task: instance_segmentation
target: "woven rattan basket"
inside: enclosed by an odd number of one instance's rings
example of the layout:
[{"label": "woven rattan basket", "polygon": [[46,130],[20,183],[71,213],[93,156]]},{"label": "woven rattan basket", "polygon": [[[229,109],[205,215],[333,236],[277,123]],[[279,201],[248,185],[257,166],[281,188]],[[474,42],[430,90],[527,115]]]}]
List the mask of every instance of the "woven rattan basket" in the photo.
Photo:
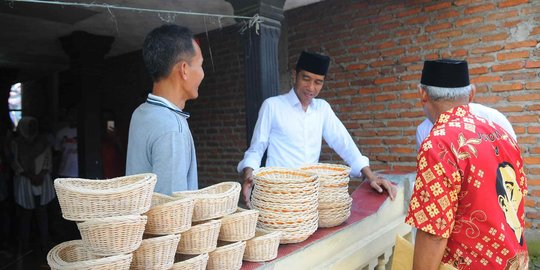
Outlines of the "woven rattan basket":
[{"label": "woven rattan basket", "polygon": [[319,216],[318,227],[325,228],[337,226],[341,224],[346,221],[349,217],[351,213],[351,204],[342,206],[344,207],[339,208],[323,209],[319,209]]},{"label": "woven rattan basket", "polygon": [[273,260],[277,257],[280,240],[281,232],[277,231],[271,232],[258,229],[256,232],[255,237],[247,241],[246,242],[246,246],[243,257],[243,260],[247,261],[256,262],[261,262]]},{"label": "woven rattan basket", "polygon": [[54,181],[54,185],[57,193],[63,216],[65,219],[75,221],[83,221],[95,218],[99,218],[126,215],[136,215],[146,213],[150,207],[152,194],[156,181],[156,175],[148,173],[114,178],[105,180],[95,180],[76,178],[59,178]]},{"label": "woven rattan basket", "polygon": [[255,236],[257,220],[259,213],[257,210],[247,210],[238,208],[237,212],[226,216],[221,219],[221,226],[218,239],[224,241],[234,242],[239,241],[247,240]]},{"label": "woven rattan basket", "polygon": [[143,239],[141,246],[133,253],[133,259],[130,269],[148,269],[163,270],[170,269],[174,263],[176,249],[180,239],[180,234],[171,234],[173,235],[158,236],[158,237]]},{"label": "woven rattan basket", "polygon": [[192,221],[201,221],[219,218],[232,213],[236,211],[241,189],[241,185],[236,182],[225,182],[214,185],[195,191],[182,191],[173,193],[173,197],[186,198],[191,198],[195,199],[195,204]]},{"label": "woven rattan basket", "polygon": [[191,258],[180,261],[177,262],[173,264],[173,266],[171,270],[205,270],[207,265],[208,259],[209,258],[208,253],[203,253],[203,254],[192,256]]},{"label": "woven rattan basket", "polygon": [[148,218],[148,222],[146,226],[145,233],[149,234],[158,235],[176,234],[186,231],[191,227],[191,223],[194,206],[194,198],[177,198],[157,193],[154,193],[152,197],[152,206],[149,211],[145,214]]},{"label": "woven rattan basket", "polygon": [[91,252],[96,255],[104,256],[131,253],[140,246],[147,219],[145,216],[135,215],[129,215],[127,216],[122,216],[94,219],[83,222],[77,224],[81,235],[84,246]]},{"label": "woven rattan basket", "polygon": [[132,254],[128,254],[116,255],[108,257],[99,257],[90,253],[83,245],[82,240],[73,240],[61,243],[52,248],[47,255],[47,261],[52,270],[128,270],[132,259]]},{"label": "woven rattan basket", "polygon": [[182,234],[182,238],[178,246],[177,252],[183,254],[198,254],[207,253],[212,251],[216,248],[221,224],[221,220],[211,220],[200,224],[194,225],[187,231]]},{"label": "woven rattan basket", "polygon": [[350,167],[343,165],[335,164],[321,163],[317,163],[319,164],[308,165],[301,167],[300,170],[313,172],[317,174],[321,182],[326,181],[333,181],[340,180],[344,178],[348,178],[350,173],[351,169]]},{"label": "woven rattan basket", "polygon": [[261,168],[254,172],[253,177],[256,186],[258,181],[262,184],[301,184],[310,183],[318,181],[316,174],[308,171],[301,171],[282,168],[270,167],[264,167],[266,168]]},{"label": "woven rattan basket", "polygon": [[246,244],[243,240],[235,243],[224,243],[213,251],[209,253],[209,257],[207,267],[208,270],[237,270],[241,268],[242,264],[242,260]]}]

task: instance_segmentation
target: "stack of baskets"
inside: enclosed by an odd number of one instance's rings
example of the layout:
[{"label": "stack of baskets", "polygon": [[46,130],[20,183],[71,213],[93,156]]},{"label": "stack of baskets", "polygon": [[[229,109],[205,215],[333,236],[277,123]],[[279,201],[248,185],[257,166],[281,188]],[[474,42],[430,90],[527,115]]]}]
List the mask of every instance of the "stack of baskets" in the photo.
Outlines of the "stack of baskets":
[{"label": "stack of baskets", "polygon": [[148,217],[148,221],[145,231],[145,238],[139,248],[134,253],[133,261],[131,265],[131,269],[170,269],[174,265],[176,249],[181,238],[180,234],[190,229],[191,225],[191,220],[194,208],[194,199],[188,198],[177,198],[157,193],[154,193],[152,197],[152,205],[149,211],[144,214]]},{"label": "stack of baskets", "polygon": [[259,210],[259,218],[257,227],[267,231],[281,231],[281,236],[280,243],[297,243],[305,240],[316,231],[318,224],[318,213],[319,181],[317,175],[311,172],[271,167],[258,169],[253,175],[254,181],[254,187],[251,198],[253,208]]},{"label": "stack of baskets", "polygon": [[[238,182],[224,182],[195,191],[174,192],[173,197],[185,199],[189,198],[193,199],[195,205],[192,220],[192,227],[183,234],[177,249],[179,261],[173,265],[173,269],[240,269],[245,246],[244,240],[250,229],[249,222],[241,222],[241,220],[257,220],[256,213],[245,211],[246,213],[236,213],[241,187]],[[226,240],[232,242],[218,242],[218,239]]]},{"label": "stack of baskets", "polygon": [[319,205],[318,207],[319,217],[318,226],[322,228],[338,226],[349,218],[351,211],[352,199],[348,192],[349,175],[351,169],[344,165],[320,163],[299,168],[302,170],[316,173],[320,182],[319,198],[318,201]]},{"label": "stack of baskets", "polygon": [[95,180],[75,178],[57,178],[54,183],[63,215],[66,219],[79,222],[77,225],[81,234],[82,240],[64,242],[51,249],[47,257],[48,262],[52,269],[129,269],[133,256],[132,252],[138,249],[142,241],[142,237],[148,217],[140,215],[149,210],[151,204],[152,192],[156,183],[156,174],[140,174],[104,180]]}]

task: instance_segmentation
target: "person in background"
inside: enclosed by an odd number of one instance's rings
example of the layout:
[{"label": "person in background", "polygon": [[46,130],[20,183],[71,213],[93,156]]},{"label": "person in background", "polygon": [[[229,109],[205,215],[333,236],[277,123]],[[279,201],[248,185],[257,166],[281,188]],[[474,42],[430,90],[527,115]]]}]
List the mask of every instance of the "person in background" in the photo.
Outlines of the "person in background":
[{"label": "person in background", "polygon": [[67,111],[67,125],[56,132],[54,146],[55,154],[55,168],[54,173],[55,177],[74,178],[79,176],[78,163],[78,157],[77,124],[77,111],[75,107],[73,107]]},{"label": "person in background", "polygon": [[115,126],[114,116],[112,112],[106,111],[103,114],[103,121],[104,125],[102,129],[101,150],[103,169],[102,176],[107,179],[116,177],[123,176],[125,172],[125,167],[124,160],[121,155],[122,149],[120,141],[116,133]]},{"label": "person in background", "polygon": [[322,139],[339,154],[342,159],[351,167],[351,175],[356,177],[363,176],[370,184],[372,188],[379,192],[388,191],[390,198],[394,199],[397,190],[389,181],[378,176],[372,172],[369,166],[369,159],[361,154],[355,143],[343,124],[337,117],[326,100],[316,98],[322,89],[330,62],[330,57],[303,51],[298,60],[294,74],[294,86],[288,93],[266,99],[261,106],[249,149],[245,152],[244,159],[240,161],[237,167],[237,171],[242,174],[243,185],[242,189],[244,201],[250,206],[250,194],[253,183],[253,171],[260,167],[263,154],[267,151],[266,166],[274,166],[296,168],[304,164],[317,163],[320,156]]},{"label": "person in background", "polygon": [[[469,106],[471,113],[491,121],[497,124],[507,131],[512,138],[517,141],[517,138],[514,130],[511,124],[508,120],[502,113],[495,109],[476,103],[470,102]],[[433,125],[429,119],[425,119],[417,128],[416,133],[416,137],[417,147],[419,147],[424,139],[425,139],[432,129]]]},{"label": "person in background", "polygon": [[528,269],[528,253],[523,233],[524,229],[524,198],[527,193],[527,179],[523,169],[523,159],[516,141],[506,130],[490,121],[471,113],[469,103],[474,98],[475,88],[470,84],[467,62],[447,59],[424,62],[419,93],[425,114],[434,125],[429,135],[421,144],[417,158],[417,175],[413,193],[405,222],[417,228],[413,265],[413,269],[438,269],[440,263],[447,263],[458,269],[491,269]]},{"label": "person in background", "polygon": [[153,80],[153,88],[145,103],[141,104],[132,114],[129,131],[126,167],[126,175],[151,172],[157,174],[157,183],[155,187],[155,192],[171,195],[174,191],[191,190],[198,190],[197,165],[194,142],[187,121],[189,114],[183,110],[187,101],[198,98],[198,88],[204,77],[202,53],[190,30],[182,26],[167,24],[152,30],[146,37],[142,51],[144,63]]},{"label": "person in background", "polygon": [[29,240],[32,218],[32,214],[35,214],[40,235],[41,251],[46,254],[49,247],[49,234],[47,206],[56,196],[51,176],[52,164],[52,150],[46,136],[39,134],[39,126],[36,118],[25,116],[19,122],[17,128],[18,136],[11,142],[11,151],[13,155],[12,167],[15,173],[14,180],[14,198],[18,207],[19,249],[20,254],[24,253],[29,250]]}]

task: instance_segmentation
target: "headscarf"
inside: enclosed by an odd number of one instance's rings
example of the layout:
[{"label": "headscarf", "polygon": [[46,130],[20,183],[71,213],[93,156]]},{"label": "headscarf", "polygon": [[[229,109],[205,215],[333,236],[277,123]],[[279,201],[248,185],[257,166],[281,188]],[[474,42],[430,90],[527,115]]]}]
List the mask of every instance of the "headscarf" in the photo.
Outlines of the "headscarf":
[{"label": "headscarf", "polygon": [[15,142],[16,146],[16,158],[20,165],[26,172],[35,173],[35,161],[40,155],[44,153],[48,145],[47,141],[44,136],[39,136],[39,125],[37,119],[33,117],[25,116],[18,122],[17,131],[20,137],[16,138]]}]

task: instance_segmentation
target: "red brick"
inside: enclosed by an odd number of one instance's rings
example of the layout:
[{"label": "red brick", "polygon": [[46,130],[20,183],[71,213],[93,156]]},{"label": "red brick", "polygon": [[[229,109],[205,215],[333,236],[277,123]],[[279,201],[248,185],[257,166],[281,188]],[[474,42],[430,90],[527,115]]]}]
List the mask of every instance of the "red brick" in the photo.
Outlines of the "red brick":
[{"label": "red brick", "polygon": [[380,53],[384,56],[387,56],[400,55],[404,54],[405,50],[404,48],[396,48],[398,49],[386,50]]},{"label": "red brick", "polygon": [[417,16],[419,17],[414,17],[405,21],[405,24],[408,25],[414,24],[418,24],[422,23],[423,24],[429,21],[429,17],[425,16]]},{"label": "red brick", "polygon": [[354,64],[352,65],[348,65],[346,69],[349,70],[362,70],[368,67],[367,66],[366,64]]},{"label": "red brick", "polygon": [[507,43],[504,47],[508,50],[517,48],[534,47],[539,43],[535,40],[525,40],[527,41],[523,41]]},{"label": "red brick", "polygon": [[401,23],[397,22],[393,22],[385,24],[379,26],[379,29],[382,30],[390,30],[395,29],[401,26]]},{"label": "red brick", "polygon": [[522,22],[520,21],[522,20],[513,20],[515,21],[511,21],[503,22],[502,26],[505,28],[510,28],[515,27]]},{"label": "red brick", "polygon": [[486,67],[477,67],[475,68],[469,68],[469,74],[474,75],[482,74],[486,74],[488,72],[488,68]]},{"label": "red brick", "polygon": [[454,5],[459,6],[471,5],[473,3],[477,3],[483,1],[481,0],[456,0],[455,2],[454,0]]},{"label": "red brick", "polygon": [[483,35],[485,35],[498,29],[496,25],[491,24],[489,25],[485,25],[484,23],[484,25],[476,27],[472,27],[466,28],[464,30],[464,34],[472,34],[479,33]]},{"label": "red brick", "polygon": [[451,7],[452,3],[450,2],[443,2],[433,5],[424,7],[424,10],[427,12],[429,12],[446,8]]},{"label": "red brick", "polygon": [[501,45],[495,45],[491,46],[472,49],[471,53],[472,52],[474,54],[484,54],[486,53],[499,51],[503,49],[503,46]]},{"label": "red brick", "polygon": [[517,52],[499,53],[497,55],[497,59],[500,61],[508,60],[513,59],[524,58],[528,58],[529,56],[529,52],[527,51],[519,51],[521,52]]},{"label": "red brick", "polygon": [[500,81],[500,77],[498,76],[480,76],[472,78],[471,77],[471,82],[476,84],[477,83],[497,82]]},{"label": "red brick", "polygon": [[525,67],[528,68],[540,68],[540,61],[536,61],[528,60],[526,63]]},{"label": "red brick", "polygon": [[497,84],[492,86],[492,91],[496,92],[505,91],[509,91],[522,90],[523,88],[522,84],[520,83],[515,83],[513,84]]},{"label": "red brick", "polygon": [[460,15],[457,11],[453,10],[451,10],[449,11],[440,13],[437,17],[439,19],[444,19],[458,17]]},{"label": "red brick", "polygon": [[420,29],[421,28],[412,28],[410,29],[405,29],[399,30],[395,32],[396,36],[400,37],[409,36],[417,35],[419,33]]},{"label": "red brick", "polygon": [[460,30],[450,30],[452,31],[447,31],[441,32],[434,34],[433,35],[433,36],[435,39],[446,38],[456,37],[462,35],[462,31]]},{"label": "red brick", "polygon": [[507,0],[509,1],[504,1],[500,3],[499,2],[499,7],[502,8],[510,7],[518,5],[525,4],[529,2],[529,0]]},{"label": "red brick", "polygon": [[497,41],[506,40],[508,38],[508,34],[506,33],[501,33],[492,35],[485,36],[481,39],[486,42],[489,41]]},{"label": "red brick", "polygon": [[422,47],[425,50],[434,50],[443,48],[447,48],[449,45],[449,43],[445,41],[444,42],[440,42],[436,43],[428,44]]},{"label": "red brick", "polygon": [[374,47],[379,50],[395,47],[396,45],[397,44],[393,41],[387,41],[389,42],[384,42],[379,44]]},{"label": "red brick", "polygon": [[523,110],[523,106],[506,106],[500,107],[500,105],[497,109],[502,112],[522,112]]},{"label": "red brick", "polygon": [[371,67],[377,67],[386,66],[390,66],[394,65],[394,60],[384,60],[380,61],[375,61],[371,63],[370,64]]},{"label": "red brick", "polygon": [[471,24],[479,24],[483,22],[483,18],[481,17],[471,17],[473,18],[468,18],[459,20],[456,22],[456,26],[460,27]]},{"label": "red brick", "polygon": [[540,82],[529,82],[525,84],[525,88],[528,89],[540,89]]},{"label": "red brick", "polygon": [[540,164],[540,157],[529,157],[525,156],[524,159],[525,164],[530,164],[528,165],[536,164]]},{"label": "red brick", "polygon": [[477,37],[473,37],[475,38],[468,38],[459,40],[452,42],[452,46],[459,47],[463,47],[461,46],[477,43],[479,43],[480,39]]},{"label": "red brick", "polygon": [[497,21],[498,21],[509,18],[517,17],[519,16],[519,12],[516,10],[511,10],[513,11],[502,12],[498,12],[487,16],[487,20],[492,21],[492,20]]},{"label": "red brick", "polygon": [[392,83],[397,81],[397,78],[395,77],[388,77],[384,78],[378,78],[374,80],[374,84],[378,85],[383,84]]},{"label": "red brick", "polygon": [[465,14],[471,14],[483,12],[489,11],[494,9],[497,7],[493,4],[484,4],[486,5],[481,5],[465,9]]},{"label": "red brick", "polygon": [[540,34],[540,26],[534,28],[533,29],[529,34],[530,35],[536,35]]},{"label": "red brick", "polygon": [[411,16],[412,15],[416,15],[421,13],[421,8],[412,8],[414,9],[409,9],[403,12],[397,13],[396,16],[397,17],[399,18]]},{"label": "red brick", "polygon": [[527,128],[528,133],[533,134],[540,134],[540,126],[531,126]]},{"label": "red brick", "polygon": [[536,73],[534,72],[524,72],[523,69],[517,72],[511,73],[507,72],[503,74],[502,79],[504,81],[509,81],[518,80],[525,81],[534,80],[536,77]]},{"label": "red brick", "polygon": [[427,25],[425,28],[425,29],[427,32],[431,32],[446,29],[450,29],[452,26],[452,24],[447,22],[445,23],[435,24],[431,25]]},{"label": "red brick", "polygon": [[526,95],[509,96],[508,99],[509,102],[518,102],[536,100],[540,100],[540,94],[524,94]]},{"label": "red brick", "polygon": [[407,57],[402,57],[397,61],[400,63],[406,63],[417,62],[421,61],[420,57],[418,56],[405,56]]},{"label": "red brick", "polygon": [[523,62],[512,62],[512,63],[497,65],[492,66],[492,71],[496,72],[500,71],[504,71],[521,69],[523,66]]},{"label": "red brick", "polygon": [[421,74],[414,74],[412,75],[406,75],[400,76],[400,80],[403,81],[417,81],[419,82],[421,78]]},{"label": "red brick", "polygon": [[481,63],[492,62],[495,60],[494,57],[490,56],[481,56],[479,57],[469,57],[467,60],[469,64]]}]

